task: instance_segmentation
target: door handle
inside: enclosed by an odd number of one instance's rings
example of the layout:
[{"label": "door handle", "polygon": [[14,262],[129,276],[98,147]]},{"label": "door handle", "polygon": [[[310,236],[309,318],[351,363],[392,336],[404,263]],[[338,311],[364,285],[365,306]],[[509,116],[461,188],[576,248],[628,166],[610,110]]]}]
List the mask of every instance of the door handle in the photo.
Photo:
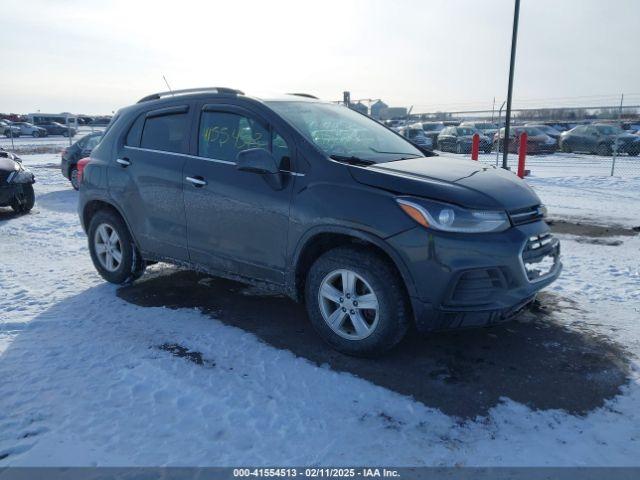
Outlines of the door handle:
[{"label": "door handle", "polygon": [[196,187],[201,187],[207,185],[207,182],[201,177],[192,177],[188,176],[184,178]]},{"label": "door handle", "polygon": [[122,166],[124,169],[132,163],[126,158],[117,158],[116,162]]}]

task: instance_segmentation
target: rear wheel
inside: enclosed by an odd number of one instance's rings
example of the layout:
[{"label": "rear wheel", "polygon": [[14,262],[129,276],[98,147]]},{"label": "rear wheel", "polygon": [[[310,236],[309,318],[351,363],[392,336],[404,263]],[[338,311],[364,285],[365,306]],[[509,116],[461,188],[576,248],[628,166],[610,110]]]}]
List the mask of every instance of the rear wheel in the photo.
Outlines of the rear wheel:
[{"label": "rear wheel", "polygon": [[78,169],[74,166],[69,173],[69,177],[72,187],[76,190],[80,189],[79,188]]},{"label": "rear wheel", "polygon": [[563,142],[561,146],[561,150],[565,153],[572,153],[572,149],[570,145],[566,142]]},{"label": "rear wheel", "polygon": [[339,247],[324,254],[316,260],[308,273],[305,292],[306,307],[312,324],[321,337],[335,349],[349,355],[360,356],[371,356],[381,354],[396,345],[404,336],[408,329],[410,311],[404,290],[402,280],[393,267],[380,257],[370,252],[352,247]]},{"label": "rear wheel", "polygon": [[135,245],[127,227],[121,217],[114,212],[107,210],[103,210],[96,213],[91,220],[88,232],[88,240],[91,257],[94,265],[99,274],[106,280],[112,283],[121,284],[135,280],[143,274],[146,266]]},{"label": "rear wheel", "polygon": [[32,134],[33,137],[36,138],[40,137],[40,132],[38,131],[33,131]]},{"label": "rear wheel", "polygon": [[22,186],[22,192],[18,193],[13,200],[11,204],[12,209],[17,213],[26,213],[32,210],[35,203],[35,193],[32,184],[26,184]]}]

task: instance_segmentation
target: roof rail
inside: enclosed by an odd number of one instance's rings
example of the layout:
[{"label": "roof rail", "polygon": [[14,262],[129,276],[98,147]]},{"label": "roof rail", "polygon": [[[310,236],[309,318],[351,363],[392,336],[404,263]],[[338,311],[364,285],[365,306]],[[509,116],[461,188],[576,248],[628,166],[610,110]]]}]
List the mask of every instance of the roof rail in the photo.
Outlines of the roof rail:
[{"label": "roof rail", "polygon": [[243,95],[245,94],[242,91],[235,89],[223,87],[200,87],[198,88],[194,88],[177,90],[161,92],[152,94],[144,97],[137,102],[138,103],[159,99],[163,97],[178,95],[182,94],[204,92],[228,94]]},{"label": "roof rail", "polygon": [[318,99],[319,98],[315,96],[310,94],[304,93],[289,93],[289,95],[299,96],[302,97],[314,99]]}]

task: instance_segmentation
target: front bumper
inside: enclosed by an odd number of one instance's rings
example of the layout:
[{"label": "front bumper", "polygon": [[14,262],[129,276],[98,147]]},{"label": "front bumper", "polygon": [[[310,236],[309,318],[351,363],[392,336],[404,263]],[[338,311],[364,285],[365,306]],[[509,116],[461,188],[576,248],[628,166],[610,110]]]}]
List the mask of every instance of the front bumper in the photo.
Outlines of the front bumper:
[{"label": "front bumper", "polygon": [[[510,228],[505,232],[486,234],[451,234],[431,231],[418,227],[392,237],[387,240],[400,255],[410,273],[412,284],[409,288],[416,324],[420,331],[427,331],[485,325],[501,322],[511,318],[535,298],[537,292],[557,279],[563,267],[559,259],[560,244],[549,232],[549,228],[542,220],[532,223]],[[534,266],[548,262],[553,265],[541,275],[537,276]],[[528,272],[525,263],[532,271]]]}]

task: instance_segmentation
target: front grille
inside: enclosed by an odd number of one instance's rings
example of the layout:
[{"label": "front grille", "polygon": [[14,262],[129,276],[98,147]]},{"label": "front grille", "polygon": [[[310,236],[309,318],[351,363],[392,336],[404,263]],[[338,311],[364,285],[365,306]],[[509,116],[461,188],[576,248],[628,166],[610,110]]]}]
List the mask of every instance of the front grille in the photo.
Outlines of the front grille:
[{"label": "front grille", "polygon": [[513,210],[508,212],[510,218],[513,225],[516,226],[534,222],[540,220],[544,217],[544,208],[540,205],[534,205],[536,206],[529,207]]},{"label": "front grille", "polygon": [[529,281],[534,281],[544,277],[549,273],[554,270],[559,259],[559,241],[549,233],[545,233],[540,235],[530,237],[522,253],[522,260],[525,272]]}]

